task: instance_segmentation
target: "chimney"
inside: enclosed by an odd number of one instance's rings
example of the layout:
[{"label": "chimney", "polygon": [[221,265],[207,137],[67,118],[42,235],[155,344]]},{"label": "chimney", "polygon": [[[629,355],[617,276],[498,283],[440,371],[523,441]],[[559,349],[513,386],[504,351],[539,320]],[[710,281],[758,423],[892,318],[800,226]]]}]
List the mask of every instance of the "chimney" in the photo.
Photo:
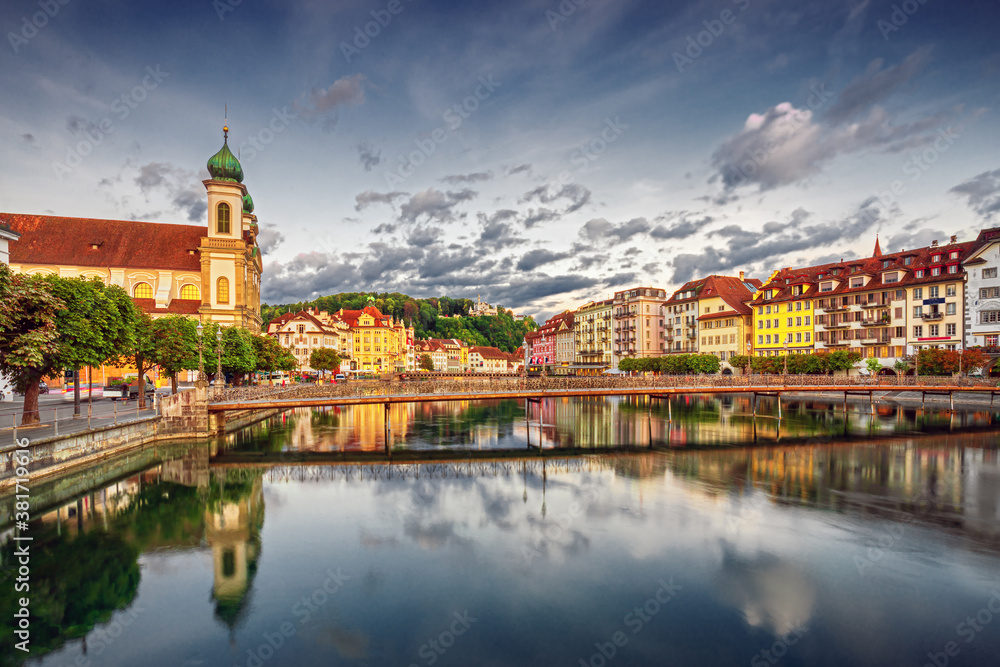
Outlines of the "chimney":
[{"label": "chimney", "polygon": [[934,239],[936,240],[932,240],[931,245],[931,247],[937,247],[938,245],[938,240]]},{"label": "chimney", "polygon": [[957,243],[957,235],[952,235],[950,238],[950,243],[954,244]]},{"label": "chimney", "polygon": [[741,270],[739,273],[739,279],[740,281],[744,281],[744,271]]}]

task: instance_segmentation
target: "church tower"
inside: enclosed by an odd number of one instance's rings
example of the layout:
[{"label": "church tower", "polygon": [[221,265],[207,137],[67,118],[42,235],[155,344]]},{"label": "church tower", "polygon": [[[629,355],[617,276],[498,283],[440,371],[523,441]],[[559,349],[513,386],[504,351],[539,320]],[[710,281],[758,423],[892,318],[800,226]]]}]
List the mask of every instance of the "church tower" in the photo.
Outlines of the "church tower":
[{"label": "church tower", "polygon": [[260,278],[262,270],[260,251],[256,243],[257,219],[253,214],[253,202],[243,181],[244,175],[241,165],[228,146],[228,126],[224,129],[224,145],[207,163],[210,179],[203,181],[208,195],[207,235],[201,242],[202,303],[198,313],[207,319],[226,326],[237,326],[259,333],[261,324],[260,309]]}]

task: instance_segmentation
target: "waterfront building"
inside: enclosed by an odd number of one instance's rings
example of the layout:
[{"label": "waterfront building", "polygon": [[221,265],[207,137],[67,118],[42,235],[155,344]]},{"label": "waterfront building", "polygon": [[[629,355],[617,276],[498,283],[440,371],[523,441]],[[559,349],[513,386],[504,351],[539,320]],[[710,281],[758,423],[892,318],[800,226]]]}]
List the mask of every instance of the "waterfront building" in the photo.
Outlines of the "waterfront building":
[{"label": "waterfront building", "polygon": [[557,368],[557,374],[571,374],[571,367],[574,363],[576,355],[576,343],[574,331],[575,321],[575,316],[573,312],[568,311],[555,317],[559,319],[555,332],[555,360]]},{"label": "waterfront building", "polygon": [[940,347],[951,350],[961,349],[964,338],[965,276],[962,263],[976,242],[958,242],[956,236],[952,236],[948,245],[939,245],[935,239],[930,246],[898,255],[905,260],[907,255],[912,257],[908,272],[903,270],[900,276],[906,280],[906,312],[909,322],[906,332],[907,355],[913,355],[920,349],[931,347]]},{"label": "waterfront building", "polygon": [[286,313],[269,322],[267,329],[268,334],[275,337],[280,344],[291,350],[297,361],[301,371],[314,371],[309,362],[313,349],[332,348],[337,351],[343,362],[343,368],[349,368],[354,339],[349,327],[339,316],[314,308],[294,313]]},{"label": "waterfront building", "polygon": [[407,344],[413,337],[412,329],[408,329],[402,320],[396,321],[391,316],[382,314],[374,305],[374,298],[369,296],[367,306],[361,310],[340,310],[334,315],[349,327],[353,346],[349,369],[355,371],[384,373],[405,370],[407,362]]},{"label": "waterfront building", "polygon": [[1000,228],[991,228],[980,231],[973,247],[963,261],[966,281],[965,313],[964,318],[965,334],[964,347],[982,346],[996,350],[1000,345],[1000,277],[997,272],[1000,267]]},{"label": "waterfront building", "polygon": [[474,373],[507,373],[510,356],[506,353],[495,347],[483,346],[472,346],[469,351],[469,358],[470,370]]},{"label": "waterfront building", "polygon": [[224,145],[207,163],[210,179],[203,181],[207,194],[207,223],[192,225],[0,213],[0,223],[21,237],[10,246],[9,266],[15,271],[31,274],[52,274],[68,277],[100,278],[106,283],[122,287],[142,310],[155,317],[171,314],[187,315],[226,326],[238,326],[258,333],[261,327],[260,304],[261,253],[257,243],[258,226],[252,199],[243,181],[243,168],[227,146],[228,128],[224,128]]},{"label": "waterfront building", "polygon": [[759,356],[778,356],[787,352],[851,350],[880,361],[885,373],[892,373],[896,360],[908,361],[919,348],[931,346],[957,349],[962,339],[962,304],[964,300],[962,261],[973,243],[960,243],[953,237],[948,245],[939,247],[936,240],[928,247],[887,254],[883,253],[877,240],[871,257],[807,267],[776,270],[747,304],[754,308],[754,353]]},{"label": "waterfront building", "polygon": [[[746,303],[762,284],[759,279],[747,279],[741,271],[738,277],[714,275],[702,280],[697,288],[697,321],[699,329],[698,352],[702,354],[712,354],[720,359],[722,372],[728,374],[733,370],[729,363],[733,356],[749,354],[752,350],[753,326],[753,311]],[[679,317],[668,313],[668,317]],[[672,306],[668,300],[668,310]]]},{"label": "waterfront building", "polygon": [[665,290],[652,287],[637,287],[616,292],[613,298],[613,335],[614,341],[613,363],[615,367],[622,358],[642,358],[659,356],[664,352],[665,342],[664,316],[667,298]]},{"label": "waterfront building", "polygon": [[612,367],[612,316],[613,298],[599,301],[592,301],[579,308],[574,314],[575,364],[579,373],[598,373]]}]

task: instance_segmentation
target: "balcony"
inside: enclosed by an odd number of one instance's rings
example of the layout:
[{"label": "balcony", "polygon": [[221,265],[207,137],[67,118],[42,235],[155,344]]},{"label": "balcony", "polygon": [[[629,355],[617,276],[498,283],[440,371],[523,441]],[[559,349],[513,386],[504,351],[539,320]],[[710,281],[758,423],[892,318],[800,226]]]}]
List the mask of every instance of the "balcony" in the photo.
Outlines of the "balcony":
[{"label": "balcony", "polygon": [[698,335],[699,334],[695,331],[688,331],[685,335],[686,338],[691,339],[697,339]]},{"label": "balcony", "polygon": [[890,340],[884,339],[869,338],[865,338],[859,342],[863,345],[886,345],[890,344]]},{"label": "balcony", "polygon": [[862,327],[889,326],[889,319],[880,319],[878,320],[865,320],[859,321]]},{"label": "balcony", "polygon": [[943,319],[945,313],[938,311],[937,312],[925,313],[921,316],[923,320],[928,321],[935,321]]},{"label": "balcony", "polygon": [[833,323],[822,325],[826,330],[837,330],[849,328],[851,323],[849,322],[836,322],[838,323]]},{"label": "balcony", "polygon": [[872,308],[889,307],[891,303],[891,299],[886,301],[872,301],[865,303],[860,304],[862,308]]},{"label": "balcony", "polygon": [[828,313],[843,312],[848,310],[848,306],[840,305],[830,305],[821,308],[822,311]]}]

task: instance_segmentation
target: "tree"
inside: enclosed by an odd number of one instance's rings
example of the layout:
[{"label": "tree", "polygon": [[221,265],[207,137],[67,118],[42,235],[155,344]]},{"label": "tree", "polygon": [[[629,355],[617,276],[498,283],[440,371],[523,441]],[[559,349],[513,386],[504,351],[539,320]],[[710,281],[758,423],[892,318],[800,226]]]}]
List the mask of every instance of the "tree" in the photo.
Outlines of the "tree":
[{"label": "tree", "polygon": [[177,392],[177,374],[184,370],[193,370],[198,368],[198,357],[196,321],[178,314],[152,320],[151,333],[154,348],[153,357],[162,370],[170,377],[172,394]]},{"label": "tree", "polygon": [[894,368],[898,376],[899,375],[903,375],[907,370],[909,366],[907,362],[898,358],[894,364]]},{"label": "tree", "polygon": [[745,373],[747,368],[750,364],[750,359],[749,355],[736,355],[727,360],[731,367],[739,369]]},{"label": "tree", "polygon": [[707,354],[699,354],[695,355],[691,355],[689,361],[689,367],[692,372],[699,373],[713,374],[719,372],[721,364],[719,359],[715,355]]},{"label": "tree", "polygon": [[75,370],[87,365],[96,366],[118,358],[122,351],[132,347],[138,313],[132,301],[121,287],[106,285],[98,279],[64,278],[55,275],[29,276],[11,274],[6,266],[0,266],[0,305],[0,328],[4,335],[0,337],[0,370],[11,376],[18,391],[24,392],[25,399],[22,425],[38,423],[38,382],[44,377],[69,369]]},{"label": "tree", "polygon": [[129,347],[123,349],[117,365],[127,365],[135,367],[138,375],[138,399],[140,408],[145,408],[146,402],[144,377],[146,373],[156,365],[156,340],[153,335],[152,318],[146,313],[138,312],[135,319],[134,334],[129,342]]},{"label": "tree", "polygon": [[434,366],[432,357],[429,354],[425,353],[420,355],[419,362],[419,367],[424,370],[430,371],[434,371]]},{"label": "tree", "polygon": [[985,353],[981,347],[974,347],[965,350],[961,353],[960,360],[961,367],[959,371],[963,371],[967,374],[981,372],[984,367],[989,363],[990,357]]},{"label": "tree", "polygon": [[53,295],[36,278],[20,274],[12,274],[6,264],[0,264],[0,372],[12,378],[16,392],[23,393],[25,398],[21,425],[32,424],[39,422],[38,407],[38,382],[54,369],[54,358],[58,350],[58,333],[56,325],[56,313],[65,307],[64,302]]},{"label": "tree", "polygon": [[326,371],[337,370],[340,368],[341,362],[340,356],[335,349],[326,347],[321,347],[312,350],[310,357],[309,365],[316,370],[323,371],[325,376]]},{"label": "tree", "polygon": [[297,362],[291,350],[281,345],[275,337],[264,334],[252,336],[252,341],[256,358],[256,365],[255,370],[259,372],[272,373],[279,371],[290,371],[295,369]]},{"label": "tree", "polygon": [[868,372],[872,375],[877,375],[882,368],[882,363],[875,357],[870,357],[865,361]]}]

